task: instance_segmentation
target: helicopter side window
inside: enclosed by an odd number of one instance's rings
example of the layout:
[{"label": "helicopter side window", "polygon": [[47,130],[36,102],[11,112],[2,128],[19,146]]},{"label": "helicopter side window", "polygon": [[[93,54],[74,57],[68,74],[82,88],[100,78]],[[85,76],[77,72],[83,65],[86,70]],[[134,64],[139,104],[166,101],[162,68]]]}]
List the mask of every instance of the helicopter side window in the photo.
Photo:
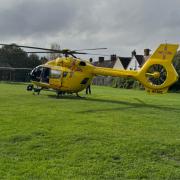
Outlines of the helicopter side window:
[{"label": "helicopter side window", "polygon": [[56,78],[56,79],[61,77],[61,71],[57,70],[51,70],[50,73],[50,77],[52,78]]},{"label": "helicopter side window", "polygon": [[49,79],[50,69],[45,67],[44,66],[43,71],[41,74],[41,81],[45,83],[49,83]]}]

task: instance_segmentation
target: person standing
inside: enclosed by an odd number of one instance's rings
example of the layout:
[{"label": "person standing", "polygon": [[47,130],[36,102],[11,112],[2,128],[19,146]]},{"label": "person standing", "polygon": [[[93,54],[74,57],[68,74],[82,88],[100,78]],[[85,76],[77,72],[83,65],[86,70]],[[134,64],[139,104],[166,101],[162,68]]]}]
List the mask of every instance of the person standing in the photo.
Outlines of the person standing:
[{"label": "person standing", "polygon": [[[86,88],[86,94],[91,94],[91,85],[89,84]],[[89,61],[92,65],[93,60],[91,57],[89,60]]]},{"label": "person standing", "polygon": [[86,88],[86,94],[91,94],[91,86],[89,84]]}]

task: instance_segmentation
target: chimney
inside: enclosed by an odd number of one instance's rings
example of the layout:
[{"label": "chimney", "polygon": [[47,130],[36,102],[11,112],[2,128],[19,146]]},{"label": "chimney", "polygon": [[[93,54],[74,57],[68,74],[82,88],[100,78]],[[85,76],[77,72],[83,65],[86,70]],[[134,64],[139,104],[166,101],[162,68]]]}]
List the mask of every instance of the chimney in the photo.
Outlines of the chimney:
[{"label": "chimney", "polygon": [[144,49],[144,56],[149,56],[150,55],[150,51],[152,50],[149,49]]},{"label": "chimney", "polygon": [[111,61],[116,61],[117,58],[115,54],[112,54],[111,57]]},{"label": "chimney", "polygon": [[133,50],[132,53],[132,57],[136,55],[136,50]]},{"label": "chimney", "polygon": [[89,62],[92,63],[93,61],[92,57],[91,59],[90,57]]},{"label": "chimney", "polygon": [[104,61],[104,57],[99,57],[99,63],[105,62]]}]

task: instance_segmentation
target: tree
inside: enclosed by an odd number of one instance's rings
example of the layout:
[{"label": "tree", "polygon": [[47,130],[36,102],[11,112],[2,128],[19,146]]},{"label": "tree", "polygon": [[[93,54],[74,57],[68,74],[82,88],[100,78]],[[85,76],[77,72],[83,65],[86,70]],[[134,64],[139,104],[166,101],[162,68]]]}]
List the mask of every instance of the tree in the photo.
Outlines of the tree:
[{"label": "tree", "polygon": [[28,56],[26,52],[20,48],[16,46],[13,46],[13,43],[12,46],[6,46],[6,45],[1,48],[0,51],[0,62],[2,63],[6,63],[10,65],[12,67],[16,67],[20,68],[27,67],[27,64]]},{"label": "tree", "polygon": [[[173,63],[176,70],[179,76],[180,76],[180,51],[178,51],[174,58]],[[173,91],[179,91],[180,89],[180,79],[178,79],[178,81],[170,87],[170,90]]]},{"label": "tree", "polygon": [[32,53],[29,55],[22,49],[21,48],[16,46],[12,44],[12,45],[9,46],[9,45],[2,46],[2,48],[0,48],[0,63],[3,64],[3,63],[6,64],[10,65],[11,67],[18,68],[33,68],[41,64],[43,64],[42,63],[38,55],[34,53]]},{"label": "tree", "polygon": [[175,68],[179,75],[180,75],[180,52],[179,50],[174,58],[173,63]]},{"label": "tree", "polygon": [[[50,57],[47,59],[52,60],[53,60],[59,57],[61,57],[61,54],[59,53],[50,53],[48,57]],[[56,43],[52,43],[50,48],[56,50],[60,50],[60,45]]]},{"label": "tree", "polygon": [[[24,82],[29,80],[28,77],[29,77],[28,75],[30,70],[39,65],[42,64],[42,61],[40,61],[39,56],[35,54],[30,54],[28,57],[28,54],[22,49],[12,44],[13,45],[6,45],[1,48],[0,49],[0,66],[3,66],[15,68],[23,68],[21,69],[6,69],[2,72],[1,70],[0,79],[3,80],[11,80]],[[5,78],[3,78],[5,74],[10,74],[9,77]],[[26,69],[26,68],[30,68],[31,69]]]},{"label": "tree", "polygon": [[42,64],[46,64],[44,63],[48,62],[48,58],[44,56],[40,58],[41,65]]},{"label": "tree", "polygon": [[41,64],[41,62],[38,55],[34,53],[33,53],[29,55],[28,60],[28,66],[29,68],[33,68]]}]

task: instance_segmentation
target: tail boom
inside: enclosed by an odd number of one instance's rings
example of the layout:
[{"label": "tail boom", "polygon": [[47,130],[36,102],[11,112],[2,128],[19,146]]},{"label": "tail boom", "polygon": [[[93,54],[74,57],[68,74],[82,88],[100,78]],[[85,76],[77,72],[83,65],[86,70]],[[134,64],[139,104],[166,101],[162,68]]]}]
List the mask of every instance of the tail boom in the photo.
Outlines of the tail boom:
[{"label": "tail boom", "polygon": [[95,67],[93,73],[95,75],[109,76],[120,77],[128,77],[136,79],[142,84],[143,84],[146,90],[151,93],[162,93],[167,92],[168,88],[175,82],[178,80],[178,75],[172,64],[172,61],[176,53],[179,46],[178,44],[161,44],[143,66],[139,71],[125,70],[121,70],[109,68]]},{"label": "tail boom", "polygon": [[94,72],[93,70],[93,74],[97,76],[98,75],[106,76],[121,77],[131,77],[135,78],[137,76],[138,72],[138,71],[125,70],[121,70],[109,68],[95,67]]}]

